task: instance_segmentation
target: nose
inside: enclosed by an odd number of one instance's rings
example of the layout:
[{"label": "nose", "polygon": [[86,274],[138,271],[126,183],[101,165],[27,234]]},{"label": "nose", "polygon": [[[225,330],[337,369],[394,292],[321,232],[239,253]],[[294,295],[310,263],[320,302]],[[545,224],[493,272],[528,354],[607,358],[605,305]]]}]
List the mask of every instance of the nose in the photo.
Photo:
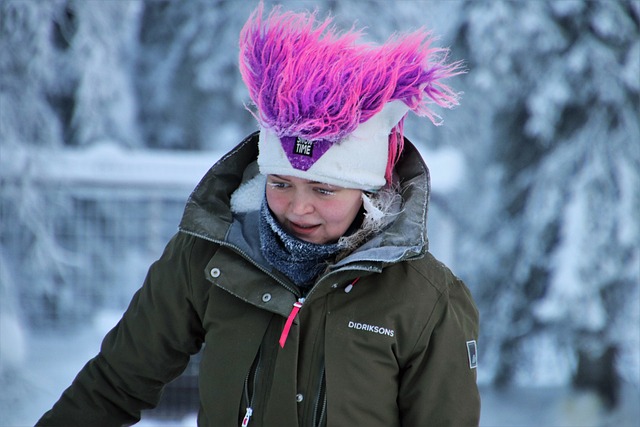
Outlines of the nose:
[{"label": "nose", "polygon": [[294,215],[300,216],[311,213],[314,209],[312,201],[310,196],[304,191],[296,191],[292,198],[291,203],[291,210]]}]

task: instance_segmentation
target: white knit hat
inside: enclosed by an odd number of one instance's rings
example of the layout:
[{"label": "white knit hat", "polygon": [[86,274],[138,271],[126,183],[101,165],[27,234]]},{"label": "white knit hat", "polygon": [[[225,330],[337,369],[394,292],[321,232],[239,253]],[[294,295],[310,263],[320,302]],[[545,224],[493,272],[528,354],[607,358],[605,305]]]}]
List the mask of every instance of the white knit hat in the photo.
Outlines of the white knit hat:
[{"label": "white knit hat", "polygon": [[367,190],[375,190],[385,185],[385,176],[389,154],[389,133],[410,109],[401,101],[391,101],[381,111],[365,122],[358,125],[354,131],[341,141],[334,143],[322,140],[311,141],[298,137],[278,137],[276,133],[264,127],[260,129],[258,162],[261,174],[270,174],[292,176],[348,188]]}]

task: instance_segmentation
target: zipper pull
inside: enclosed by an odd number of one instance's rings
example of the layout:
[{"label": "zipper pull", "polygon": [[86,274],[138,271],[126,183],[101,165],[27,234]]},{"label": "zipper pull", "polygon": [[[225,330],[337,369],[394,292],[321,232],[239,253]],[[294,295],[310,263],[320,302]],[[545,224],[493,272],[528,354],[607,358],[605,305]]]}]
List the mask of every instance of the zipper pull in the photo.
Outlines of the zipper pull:
[{"label": "zipper pull", "polygon": [[245,415],[241,424],[241,427],[245,427],[248,426],[250,418],[251,418],[253,411],[254,410],[250,407],[248,407],[247,406]]},{"label": "zipper pull", "polygon": [[285,343],[289,333],[294,320],[303,304],[306,298],[299,298],[298,301],[294,302],[292,309],[288,317],[282,332],[279,342],[281,348],[284,348]]},{"label": "zipper pull", "polygon": [[353,287],[358,281],[360,278],[361,277],[356,277],[350,284],[345,287],[344,291],[347,293],[351,292],[351,291]]}]

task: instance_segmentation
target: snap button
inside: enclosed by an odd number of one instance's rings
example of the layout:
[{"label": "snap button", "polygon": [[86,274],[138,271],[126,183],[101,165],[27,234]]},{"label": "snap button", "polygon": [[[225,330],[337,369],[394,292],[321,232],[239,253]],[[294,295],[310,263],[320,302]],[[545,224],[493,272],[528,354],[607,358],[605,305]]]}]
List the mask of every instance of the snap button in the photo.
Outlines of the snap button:
[{"label": "snap button", "polygon": [[304,397],[301,393],[297,393],[299,394],[296,394],[296,401],[297,403],[301,403],[304,399]]},{"label": "snap button", "polygon": [[270,301],[272,297],[270,293],[264,293],[262,297],[262,301],[265,302],[265,303]]},{"label": "snap button", "polygon": [[215,278],[219,277],[221,273],[219,269],[217,268],[212,268],[210,271],[210,275],[214,278]]}]

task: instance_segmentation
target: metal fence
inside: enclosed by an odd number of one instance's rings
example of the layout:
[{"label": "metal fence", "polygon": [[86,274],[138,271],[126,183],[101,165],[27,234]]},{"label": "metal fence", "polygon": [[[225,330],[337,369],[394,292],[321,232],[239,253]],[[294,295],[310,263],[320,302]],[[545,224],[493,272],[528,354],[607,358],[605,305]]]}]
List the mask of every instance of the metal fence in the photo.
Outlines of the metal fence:
[{"label": "metal fence", "polygon": [[[219,157],[216,153],[137,152],[111,147],[99,147],[91,149],[61,151],[27,157],[3,150],[0,154],[0,288],[3,308],[16,312],[28,328],[60,334],[77,327],[86,327],[100,311],[123,312],[137,289],[141,286],[149,266],[160,256],[166,244],[177,229],[186,200],[200,178]],[[168,386],[158,408],[146,416],[174,418],[198,411],[197,377],[198,355],[183,374]]]},{"label": "metal fence", "polygon": [[200,178],[218,157],[212,153],[192,153],[128,151],[112,146],[91,149],[58,151],[20,161],[5,151],[0,162],[0,261],[5,263],[3,289],[14,294],[20,305],[22,317],[33,327],[59,328],[70,327],[100,309],[123,309],[143,280],[149,265],[160,256],[165,244],[176,231],[186,199]]}]

